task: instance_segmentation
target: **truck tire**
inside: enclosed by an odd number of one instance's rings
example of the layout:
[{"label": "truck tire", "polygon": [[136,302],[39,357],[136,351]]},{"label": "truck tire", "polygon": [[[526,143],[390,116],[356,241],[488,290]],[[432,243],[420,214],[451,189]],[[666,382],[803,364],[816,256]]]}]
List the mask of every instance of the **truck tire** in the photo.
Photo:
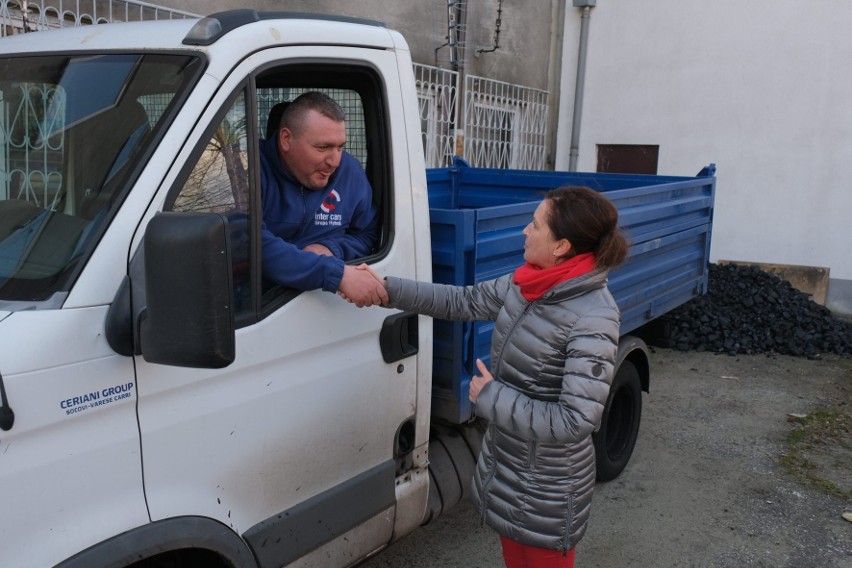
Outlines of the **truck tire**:
[{"label": "truck tire", "polygon": [[461,489],[460,501],[468,496],[471,489],[471,484],[474,471],[476,464],[476,457],[473,451],[470,447],[463,434],[465,426],[449,428],[439,430],[439,440],[444,446],[453,464],[456,476],[459,482]]},{"label": "truck tire", "polygon": [[600,430],[592,436],[596,453],[596,476],[598,481],[609,481],[616,478],[623,470],[629,461],[636,443],[640,424],[642,400],[640,377],[636,365],[625,359],[616,371],[603,415]]},{"label": "truck tire", "polygon": [[477,462],[481,451],[483,437],[488,425],[485,420],[481,418],[477,418],[472,421],[462,426],[460,430],[463,438],[468,445],[473,456],[474,462]]},{"label": "truck tire", "polygon": [[455,468],[446,449],[434,433],[429,445],[429,461],[430,481],[434,481],[429,488],[429,502],[433,501],[431,494],[434,490],[440,500],[440,510],[436,510],[436,514],[429,520],[434,520],[437,515],[455,505],[461,498],[462,491],[461,484],[456,473]]},{"label": "truck tire", "polygon": [[130,568],[229,568],[231,565],[223,560],[221,556],[209,551],[193,549],[187,550],[180,550],[158,555],[133,564]]},{"label": "truck tire", "polygon": [[437,489],[437,485],[430,465],[428,474],[429,476],[429,482],[427,508],[425,515],[420,525],[425,525],[435,520],[442,512],[442,502],[440,493]]},{"label": "truck tire", "polygon": [[429,448],[429,466],[430,482],[428,500],[428,508],[422,524],[426,524],[433,521],[441,514],[457,504],[468,495],[478,455],[474,455],[473,443],[478,448],[481,444],[481,427],[473,426],[452,426],[432,425]]}]

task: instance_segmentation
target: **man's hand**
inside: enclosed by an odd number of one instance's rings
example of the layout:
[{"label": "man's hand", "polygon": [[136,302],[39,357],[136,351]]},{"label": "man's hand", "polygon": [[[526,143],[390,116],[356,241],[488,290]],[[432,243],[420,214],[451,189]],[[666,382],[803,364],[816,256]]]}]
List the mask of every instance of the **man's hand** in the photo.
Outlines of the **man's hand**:
[{"label": "man's hand", "polygon": [[333,256],[333,255],[329,248],[321,244],[315,243],[303,247],[303,251],[312,252],[318,255]]},{"label": "man's hand", "polygon": [[384,282],[377,274],[363,265],[359,267],[345,265],[343,277],[338,289],[338,294],[351,303],[354,303],[358,308],[362,307],[388,303],[389,299]]}]

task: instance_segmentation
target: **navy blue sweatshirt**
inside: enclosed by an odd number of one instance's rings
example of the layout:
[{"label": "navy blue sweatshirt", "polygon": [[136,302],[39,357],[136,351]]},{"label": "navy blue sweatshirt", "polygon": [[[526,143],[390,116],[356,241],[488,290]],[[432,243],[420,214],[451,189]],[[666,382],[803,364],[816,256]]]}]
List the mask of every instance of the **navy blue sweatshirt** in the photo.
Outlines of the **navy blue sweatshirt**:
[{"label": "navy blue sweatshirt", "polygon": [[[321,289],[336,293],[342,279],[345,261],[364,256],[372,252],[378,237],[378,216],[372,201],[372,190],[359,161],[344,151],[339,166],[324,189],[314,190],[303,187],[283,166],[278,155],[277,139],[260,140],[260,151],[263,223],[262,230],[262,264],[264,278],[301,290]],[[333,257],[318,255],[301,249],[312,243],[323,244],[333,253]]]}]

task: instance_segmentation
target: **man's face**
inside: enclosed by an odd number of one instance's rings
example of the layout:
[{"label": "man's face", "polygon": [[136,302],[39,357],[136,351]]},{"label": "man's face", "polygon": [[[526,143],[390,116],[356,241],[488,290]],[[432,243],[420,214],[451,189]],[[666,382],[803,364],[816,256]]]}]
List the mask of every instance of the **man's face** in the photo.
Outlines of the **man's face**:
[{"label": "man's face", "polygon": [[279,152],[284,165],[304,187],[315,190],[324,188],[328,183],[329,179],[339,165],[346,140],[345,123],[335,121],[311,109],[305,117],[301,126],[296,128],[296,133],[285,127],[279,131]]}]

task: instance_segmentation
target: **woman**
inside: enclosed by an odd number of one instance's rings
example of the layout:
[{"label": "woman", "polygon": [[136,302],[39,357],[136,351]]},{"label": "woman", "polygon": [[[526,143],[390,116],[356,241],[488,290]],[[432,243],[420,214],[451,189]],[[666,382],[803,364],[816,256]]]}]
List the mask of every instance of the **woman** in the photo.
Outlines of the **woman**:
[{"label": "woman", "polygon": [[627,243],[617,226],[618,210],[602,195],[585,187],[564,187],[549,192],[534,213],[533,221],[525,228],[524,264],[510,275],[464,288],[387,277],[388,306],[450,320],[495,320],[491,351],[492,372],[478,359],[479,373],[470,383],[470,400],[476,404],[476,414],[489,422],[474,478],[474,501],[485,522],[500,534],[506,567],[573,567],[575,546],[586,531],[595,479],[595,456],[591,434],[598,428],[611,384],[619,336],[620,313],[606,285],[608,269],[620,263],[627,255]]}]

